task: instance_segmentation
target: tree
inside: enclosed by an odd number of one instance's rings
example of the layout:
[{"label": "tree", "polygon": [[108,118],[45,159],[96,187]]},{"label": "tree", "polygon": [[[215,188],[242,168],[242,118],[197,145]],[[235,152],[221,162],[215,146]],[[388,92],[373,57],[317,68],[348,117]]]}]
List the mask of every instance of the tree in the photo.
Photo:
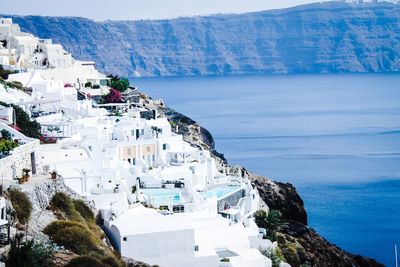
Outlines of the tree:
[{"label": "tree", "polygon": [[111,83],[111,87],[116,89],[117,90],[121,92],[124,92],[129,86],[130,85],[128,79],[119,79],[121,80],[117,81]]},{"label": "tree", "polygon": [[266,229],[266,237],[272,241],[276,241],[276,232],[285,224],[282,220],[282,215],[280,211],[276,210],[271,210],[267,213],[266,211],[262,210],[258,210],[255,214],[255,221],[258,226]]},{"label": "tree", "polygon": [[88,82],[86,82],[84,86],[86,87],[84,88],[92,88],[92,84],[89,80]]},{"label": "tree", "polygon": [[107,75],[107,78],[110,78],[109,84],[108,84],[110,87],[115,89],[120,92],[124,92],[128,88],[130,84],[128,79],[119,77],[118,75],[114,75],[111,74]]},{"label": "tree", "polygon": [[156,127],[157,126],[152,126],[151,128],[154,133],[156,134],[156,138],[158,138],[160,133],[162,133],[162,128]]},{"label": "tree", "polygon": [[41,128],[40,124],[36,121],[34,120],[32,121],[28,115],[23,109],[16,105],[12,104],[8,104],[0,101],[0,105],[7,107],[11,107],[14,109],[16,118],[16,122],[17,126],[21,129],[21,133],[22,133],[28,137],[35,138],[39,139],[42,135],[41,134]]},{"label": "tree", "polygon": [[0,132],[2,138],[5,139],[11,139],[11,133],[8,131],[4,129],[3,128]]},{"label": "tree", "polygon": [[109,74],[108,73],[107,78],[110,78],[110,82],[115,81],[121,80],[119,79],[121,78],[117,75]]}]

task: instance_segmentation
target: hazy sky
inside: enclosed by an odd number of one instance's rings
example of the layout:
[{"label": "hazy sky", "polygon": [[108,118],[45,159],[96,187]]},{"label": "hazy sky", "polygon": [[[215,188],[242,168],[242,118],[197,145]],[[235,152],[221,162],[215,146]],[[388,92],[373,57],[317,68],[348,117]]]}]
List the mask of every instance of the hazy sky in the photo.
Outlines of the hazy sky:
[{"label": "hazy sky", "polygon": [[273,9],[293,6],[313,2],[321,2],[314,0],[0,0],[0,13],[5,14],[32,15],[67,16],[80,16],[98,20],[113,19],[122,19],[126,20],[139,19],[169,18],[174,17],[199,15],[221,13],[239,13],[269,9]]}]

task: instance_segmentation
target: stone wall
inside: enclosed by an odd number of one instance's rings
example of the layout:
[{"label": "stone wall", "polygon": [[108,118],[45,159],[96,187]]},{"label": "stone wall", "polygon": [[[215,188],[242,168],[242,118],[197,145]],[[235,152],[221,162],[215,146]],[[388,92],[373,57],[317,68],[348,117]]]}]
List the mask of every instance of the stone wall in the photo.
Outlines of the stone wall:
[{"label": "stone wall", "polygon": [[16,177],[21,177],[23,168],[26,168],[32,170],[31,153],[35,153],[36,173],[41,173],[42,169],[39,150],[40,144],[38,140],[35,140],[23,145],[21,145],[10,152],[10,155],[4,158],[0,159],[0,179],[8,180],[12,180]]}]

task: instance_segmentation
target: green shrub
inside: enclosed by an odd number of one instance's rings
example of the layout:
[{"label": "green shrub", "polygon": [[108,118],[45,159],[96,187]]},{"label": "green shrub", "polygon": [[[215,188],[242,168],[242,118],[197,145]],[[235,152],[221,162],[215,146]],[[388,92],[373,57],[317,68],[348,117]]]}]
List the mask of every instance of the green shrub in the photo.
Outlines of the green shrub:
[{"label": "green shrub", "polygon": [[34,242],[34,244],[32,248],[32,257],[35,264],[34,266],[42,267],[47,266],[51,266],[50,260],[54,254],[54,250],[52,246],[42,243],[38,243]]},{"label": "green shrub", "polygon": [[23,234],[17,234],[11,241],[10,248],[6,262],[7,266],[26,267],[40,267],[51,266],[50,260],[54,253],[53,248],[44,244],[35,242],[32,240],[27,241],[26,243],[22,242],[23,240]]},{"label": "green shrub", "polygon": [[83,222],[83,218],[80,215],[75,209],[75,207],[73,201],[69,196],[64,193],[60,192],[56,192],[58,193],[55,193],[50,202],[50,206],[57,208],[61,211],[65,213],[65,214],[68,219],[80,222]]},{"label": "green shrub", "polygon": [[117,80],[111,80],[111,88],[113,88],[120,92],[124,92],[128,88],[130,84],[129,85],[129,80],[124,78],[121,78]]},{"label": "green shrub", "polygon": [[86,82],[84,86],[86,87],[84,88],[92,88],[92,84],[89,80],[89,82]]},{"label": "green shrub", "polygon": [[24,91],[24,88],[21,82],[17,81],[9,81],[11,82],[6,81],[5,84],[6,82],[6,86],[20,90]]},{"label": "green shrub", "polygon": [[78,220],[84,223],[88,226],[89,230],[91,230],[95,236],[101,239],[103,239],[105,235],[103,231],[97,226],[93,211],[89,208],[83,200],[75,199],[74,198],[73,202],[76,213],[75,218],[81,218]]},{"label": "green shrub", "polygon": [[69,261],[65,266],[66,267],[122,267],[126,265],[123,262],[112,256],[108,256],[100,259],[93,256],[78,256]]},{"label": "green shrub", "polygon": [[32,210],[32,204],[27,195],[23,192],[17,189],[10,189],[9,192],[10,200],[15,211],[16,216],[19,222],[23,224],[27,223],[29,220],[31,216]]},{"label": "green shrub", "polygon": [[103,264],[109,267],[120,267],[124,266],[123,262],[115,257],[116,256],[105,256],[101,261]]},{"label": "green shrub", "polygon": [[46,226],[43,232],[49,236],[52,241],[69,249],[78,254],[86,255],[92,252],[98,252],[99,241],[94,235],[88,228],[87,226],[81,223],[73,221],[55,221]]},{"label": "green shrub", "polygon": [[90,256],[79,256],[70,260],[65,266],[66,267],[108,267],[108,265],[103,264],[101,261],[94,257]]},{"label": "green shrub", "polygon": [[270,259],[271,259],[272,263],[272,267],[279,267],[281,261],[282,262],[287,262],[282,254],[281,250],[278,248],[275,249],[270,249],[266,251],[261,251],[262,254]]},{"label": "green shrub", "polygon": [[72,200],[75,210],[87,221],[92,222],[90,221],[94,221],[94,215],[93,211],[89,208],[83,200],[75,199],[73,200]]},{"label": "green shrub", "polygon": [[0,152],[8,152],[15,148],[19,146],[15,141],[7,139],[0,139]]},{"label": "green shrub", "polygon": [[285,258],[287,262],[288,263],[292,266],[299,266],[301,261],[299,257],[299,248],[301,252],[304,252],[304,249],[300,249],[300,247],[295,243],[290,243],[288,242],[284,244],[286,245],[281,246],[281,251]]}]

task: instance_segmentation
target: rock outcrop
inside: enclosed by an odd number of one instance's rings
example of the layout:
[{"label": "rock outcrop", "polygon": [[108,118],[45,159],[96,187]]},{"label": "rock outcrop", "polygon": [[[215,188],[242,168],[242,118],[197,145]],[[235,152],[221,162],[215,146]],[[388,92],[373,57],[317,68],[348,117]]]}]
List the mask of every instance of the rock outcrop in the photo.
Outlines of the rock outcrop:
[{"label": "rock outcrop", "polygon": [[282,214],[283,219],[290,221],[295,221],[305,225],[307,225],[307,214],[305,210],[303,201],[292,184],[288,183],[275,182],[260,176],[250,173],[250,177],[253,183],[257,188],[261,197],[271,210],[279,210]]},{"label": "rock outcrop", "polygon": [[391,72],[400,70],[400,36],[398,32],[400,25],[400,5],[388,3],[367,3],[361,4],[337,2],[325,2],[285,9],[234,15],[220,15],[162,20],[126,21],[112,21],[96,22],[88,19],[78,18],[28,16],[12,16],[24,31],[30,32],[42,38],[52,38],[55,42],[60,43],[79,60],[94,60],[101,71],[131,77],[136,75],[147,76],[212,75],[269,73],[327,73],[350,72]]},{"label": "rock outcrop", "polygon": [[272,181],[264,177],[256,175],[250,173],[250,178],[258,190],[261,197],[270,209],[278,210],[282,213],[282,217],[286,224],[280,231],[278,235],[278,243],[282,253],[289,264],[294,267],[299,266],[313,266],[336,267],[382,267],[383,265],[369,258],[349,253],[332,244],[321,236],[314,230],[307,226],[307,214],[304,207],[303,201],[292,184]]}]

